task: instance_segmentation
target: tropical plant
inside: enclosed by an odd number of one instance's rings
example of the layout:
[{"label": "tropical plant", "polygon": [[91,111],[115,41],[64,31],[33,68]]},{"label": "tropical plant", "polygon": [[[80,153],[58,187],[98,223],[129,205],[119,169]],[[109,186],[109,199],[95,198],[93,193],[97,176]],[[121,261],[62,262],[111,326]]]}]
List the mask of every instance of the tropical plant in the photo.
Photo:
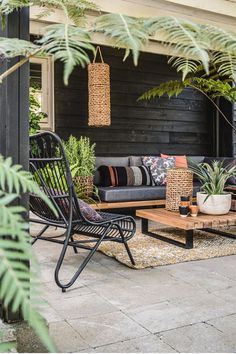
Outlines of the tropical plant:
[{"label": "tropical plant", "polygon": [[223,166],[224,161],[213,161],[211,165],[207,163],[203,163],[197,164],[192,163],[189,168],[192,170],[201,183],[201,191],[208,196],[217,195],[221,195],[227,193],[228,195],[228,191],[226,192],[224,191],[227,183],[227,180],[232,177],[236,177],[236,166],[234,166],[227,168]]},{"label": "tropical plant", "polygon": [[41,111],[41,106],[38,97],[38,90],[37,86],[33,85],[35,86],[31,86],[29,92],[29,103],[30,101],[29,110],[29,131],[30,135],[33,134],[38,133],[36,132],[40,131],[40,121],[42,121],[46,116],[47,118],[47,114]]},{"label": "tropical plant", "polygon": [[164,82],[159,85],[152,88],[141,95],[138,99],[138,101],[149,100],[166,95],[170,98],[179,96],[185,88],[189,87],[194,89],[198,91],[206,97],[214,106],[219,112],[221,115],[236,133],[236,128],[230,121],[213,99],[222,97],[231,102],[236,102],[236,87],[232,86],[229,82],[217,79],[198,77],[190,77],[182,81],[180,80],[172,80]]},{"label": "tropical plant", "polygon": [[[10,305],[12,312],[21,311],[23,317],[35,331],[42,341],[52,353],[56,350],[48,334],[47,328],[38,312],[38,305],[40,304],[39,295],[39,289],[38,268],[37,263],[32,251],[31,245],[29,241],[28,224],[23,218],[23,214],[27,211],[21,206],[17,205],[17,201],[27,192],[33,193],[39,196],[50,207],[56,212],[52,204],[40,189],[30,173],[23,170],[20,165],[12,165],[11,157],[4,160],[0,155],[0,257],[1,261],[0,266],[0,275],[1,281],[0,294],[0,298],[4,306]],[[29,263],[31,264],[31,269],[27,268]]]},{"label": "tropical plant", "polygon": [[88,51],[94,52],[94,47],[90,44],[92,32],[102,32],[111,39],[114,46],[125,49],[124,61],[132,51],[135,66],[137,65],[139,52],[148,42],[150,38],[157,37],[169,50],[172,55],[168,62],[182,73],[183,81],[188,74],[197,72],[200,63],[208,75],[210,65],[213,65],[218,75],[236,81],[236,33],[207,24],[197,24],[188,20],[167,16],[163,16],[148,18],[137,18],[115,14],[100,15],[90,28],[85,26],[86,20],[86,10],[98,10],[93,2],[85,0],[23,0],[3,0],[0,5],[0,14],[3,18],[15,10],[34,5],[38,6],[43,10],[39,17],[52,12],[56,7],[64,12],[65,23],[50,26],[46,26],[44,34],[38,42],[33,43],[13,38],[0,38],[0,54],[4,57],[9,58],[21,55],[26,57],[4,73],[0,75],[0,81],[15,70],[32,56],[39,53],[54,54],[55,58],[64,62],[64,82],[68,84],[68,78],[73,69],[77,65],[85,66],[89,61]]}]

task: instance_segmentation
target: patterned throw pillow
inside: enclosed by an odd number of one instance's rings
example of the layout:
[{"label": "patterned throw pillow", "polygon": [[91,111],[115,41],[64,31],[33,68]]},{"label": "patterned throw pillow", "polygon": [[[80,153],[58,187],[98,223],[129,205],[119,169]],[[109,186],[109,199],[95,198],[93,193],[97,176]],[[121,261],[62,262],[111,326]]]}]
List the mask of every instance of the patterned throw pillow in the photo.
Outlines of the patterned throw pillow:
[{"label": "patterned throw pillow", "polygon": [[173,156],[162,154],[161,155],[162,158],[175,157],[176,161],[176,167],[179,168],[188,168],[187,158],[186,155],[179,155]]},{"label": "patterned throw pillow", "polygon": [[144,166],[133,166],[129,167],[111,166],[107,166],[103,165],[98,168],[99,173],[100,171],[101,183],[102,186],[107,187],[114,186],[112,187],[121,186],[130,186],[151,185],[152,183],[150,171],[148,167]]},{"label": "patterned throw pillow", "polygon": [[102,221],[102,218],[100,214],[88,204],[82,200],[80,198],[78,201],[80,209],[80,210],[82,214],[86,219],[90,221],[97,222]]},{"label": "patterned throw pillow", "polygon": [[[97,222],[102,221],[102,218],[100,214],[88,204],[82,200],[78,198],[78,202],[80,209],[81,214],[88,220],[93,222]],[[67,193],[63,194],[55,189],[50,189],[50,193],[54,196],[56,195],[55,201],[61,209],[63,214],[65,214],[68,218],[69,208],[69,199],[66,195],[66,194]],[[73,219],[77,219],[78,217],[74,204],[73,205]]]},{"label": "patterned throw pillow", "polygon": [[143,158],[142,156],[142,161],[145,166],[149,167],[151,172],[152,178],[156,186],[157,185],[164,185],[166,184],[167,170],[174,167],[176,162],[174,157],[163,158],[154,156],[144,156]]}]

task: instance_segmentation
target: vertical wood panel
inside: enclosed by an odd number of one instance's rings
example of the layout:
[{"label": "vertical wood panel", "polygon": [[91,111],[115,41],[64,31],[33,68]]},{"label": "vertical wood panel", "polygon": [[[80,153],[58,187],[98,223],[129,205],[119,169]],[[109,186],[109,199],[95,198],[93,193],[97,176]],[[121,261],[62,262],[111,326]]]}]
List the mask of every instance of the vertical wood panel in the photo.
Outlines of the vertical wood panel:
[{"label": "vertical wood panel", "polygon": [[[5,157],[10,156],[13,158],[13,162],[22,165],[27,169],[28,165],[28,121],[29,101],[28,97],[29,93],[29,87],[28,83],[29,79],[28,66],[26,63],[23,67],[6,78],[0,86],[0,153]],[[9,16],[4,30],[0,35],[3,36],[15,38],[28,39],[29,33],[29,14],[28,9],[24,9]],[[9,307],[1,310],[1,315],[6,322],[14,322],[21,319],[20,313],[12,313]],[[13,65],[18,59],[12,60],[3,60],[0,67],[1,73],[9,67]],[[21,205],[28,206],[27,200],[26,196],[23,201],[21,198]]]}]

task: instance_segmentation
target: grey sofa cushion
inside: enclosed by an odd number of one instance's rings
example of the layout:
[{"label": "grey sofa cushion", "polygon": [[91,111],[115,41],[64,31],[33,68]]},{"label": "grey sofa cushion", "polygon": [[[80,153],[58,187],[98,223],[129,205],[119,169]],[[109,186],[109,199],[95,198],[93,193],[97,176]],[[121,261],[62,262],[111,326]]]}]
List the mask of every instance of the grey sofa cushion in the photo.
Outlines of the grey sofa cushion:
[{"label": "grey sofa cushion", "polygon": [[[116,202],[135,201],[146,200],[165,199],[166,191],[166,187],[164,186],[127,186],[123,187],[98,187],[99,192],[99,196],[102,202]],[[199,184],[194,182],[194,196],[198,190],[199,192]]]},{"label": "grey sofa cushion", "polygon": [[97,168],[102,165],[105,165],[110,166],[108,165],[115,166],[129,166],[129,158],[128,156],[125,156],[121,157],[96,157],[96,168]]},{"label": "grey sofa cushion", "polygon": [[129,156],[129,166],[140,166],[142,165],[142,161],[141,156]]},{"label": "grey sofa cushion", "polygon": [[205,157],[203,156],[187,156],[188,167],[189,166],[190,166],[194,163],[201,163],[203,162]]}]

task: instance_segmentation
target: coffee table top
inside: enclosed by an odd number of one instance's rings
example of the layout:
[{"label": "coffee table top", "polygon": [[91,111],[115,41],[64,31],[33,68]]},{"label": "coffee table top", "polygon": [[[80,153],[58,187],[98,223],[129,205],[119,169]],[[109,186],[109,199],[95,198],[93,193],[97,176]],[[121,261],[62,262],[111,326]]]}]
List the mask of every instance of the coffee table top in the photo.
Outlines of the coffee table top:
[{"label": "coffee table top", "polygon": [[230,212],[225,215],[208,215],[200,213],[197,217],[193,217],[189,216],[185,218],[181,217],[178,212],[173,212],[163,208],[159,209],[144,209],[136,211],[136,215],[142,218],[154,221],[162,224],[187,230],[197,229],[212,228],[217,228],[223,226],[231,226],[236,225],[236,212]]}]

